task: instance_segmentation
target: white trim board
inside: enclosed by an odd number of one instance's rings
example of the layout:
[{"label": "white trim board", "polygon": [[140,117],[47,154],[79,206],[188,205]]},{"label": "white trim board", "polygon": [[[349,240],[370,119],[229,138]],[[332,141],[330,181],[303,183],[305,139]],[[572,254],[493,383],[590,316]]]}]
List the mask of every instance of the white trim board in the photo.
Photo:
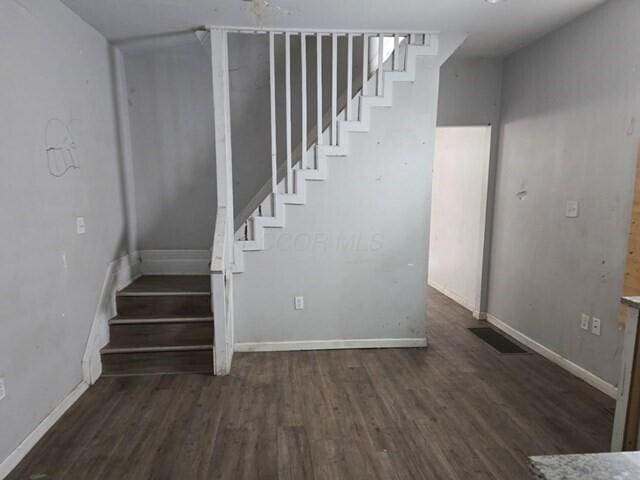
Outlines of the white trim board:
[{"label": "white trim board", "polygon": [[473,313],[476,319],[475,315],[478,311],[477,307],[472,305],[468,301],[457,294],[439,284],[429,280],[428,285],[454,301],[465,308]]},{"label": "white trim board", "polygon": [[323,350],[350,349],[394,348],[411,348],[426,347],[428,343],[426,338],[392,338],[386,339],[350,339],[318,340],[288,341],[276,342],[236,343],[234,347],[234,352],[255,352],[288,351]]},{"label": "white trim board", "polygon": [[109,342],[109,319],[116,315],[115,295],[117,291],[128,285],[140,275],[138,258],[135,253],[131,255],[125,255],[111,262],[108,266],[97,306],[82,360],[83,381],[90,385],[95,383],[102,373],[100,350]]},{"label": "white trim board", "polygon": [[16,448],[0,465],[0,479],[4,479],[20,462],[46,433],[79,398],[89,387],[87,383],[83,381],[73,389],[51,413],[44,418],[44,419]]},{"label": "white trim board", "polygon": [[540,355],[551,361],[605,394],[613,398],[617,398],[617,388],[594,374],[565,358],[541,344],[508,325],[491,314],[487,314],[487,321],[497,328]]},{"label": "white trim board", "polygon": [[140,269],[142,274],[209,274],[210,250],[141,250],[135,254],[140,258],[141,264]]}]

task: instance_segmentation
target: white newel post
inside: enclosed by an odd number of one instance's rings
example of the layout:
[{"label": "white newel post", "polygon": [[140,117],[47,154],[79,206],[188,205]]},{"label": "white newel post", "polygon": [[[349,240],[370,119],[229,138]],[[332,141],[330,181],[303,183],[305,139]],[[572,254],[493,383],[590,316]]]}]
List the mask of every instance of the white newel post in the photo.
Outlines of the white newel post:
[{"label": "white newel post", "polygon": [[234,262],[234,227],[233,190],[230,110],[228,51],[228,31],[211,29],[210,33],[212,66],[213,106],[214,110],[217,199],[217,217],[211,268],[212,302],[214,317],[214,349],[213,354],[214,372],[217,376],[229,374],[233,352],[233,281],[232,266]]}]

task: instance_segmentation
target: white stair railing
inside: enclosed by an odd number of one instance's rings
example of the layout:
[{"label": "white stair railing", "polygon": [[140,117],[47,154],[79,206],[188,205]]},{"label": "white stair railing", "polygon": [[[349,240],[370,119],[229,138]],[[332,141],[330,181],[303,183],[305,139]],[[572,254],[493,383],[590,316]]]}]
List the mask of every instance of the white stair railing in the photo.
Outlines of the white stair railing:
[{"label": "white stair railing", "polygon": [[[217,199],[218,205],[211,263],[211,278],[215,328],[214,370],[217,375],[229,373],[233,352],[233,272],[244,271],[244,251],[264,249],[264,227],[284,227],[285,204],[304,204],[306,200],[305,180],[326,180],[326,157],[331,156],[345,156],[348,149],[348,132],[367,132],[371,107],[391,107],[393,83],[397,81],[413,81],[416,55],[434,55],[437,51],[437,37],[429,34],[398,32],[274,30],[270,31],[232,28],[210,28],[215,129]],[[271,163],[271,180],[267,185],[268,199],[260,198],[252,209],[257,211],[234,236],[234,221],[228,50],[229,32],[268,34],[269,50],[269,75]],[[278,101],[277,40],[284,39],[284,107]],[[300,96],[296,97],[298,89],[293,87],[292,70],[292,41],[300,47]],[[315,41],[316,63],[308,63],[307,45]],[[311,105],[316,109],[316,125],[309,127],[308,116]],[[315,99],[308,81],[311,68],[315,68]],[[293,149],[294,128],[300,128],[299,146]],[[278,124],[278,108],[285,109],[284,126]],[[328,60],[323,54],[325,38],[330,45]],[[280,145],[278,132],[284,127],[284,145]],[[340,43],[347,47],[344,59],[340,58]],[[355,55],[356,39],[360,45],[362,55]],[[330,69],[328,83],[323,74],[324,69]],[[300,112],[294,111],[294,104],[300,104]],[[278,156],[282,150],[284,155],[281,163]],[[327,105],[325,95],[327,88],[329,101]],[[263,215],[264,210],[270,211],[268,216]]]},{"label": "white stair railing", "polygon": [[[338,125],[339,119],[350,121],[362,121],[358,106],[360,98],[373,91],[375,96],[384,97],[384,71],[403,72],[406,67],[407,50],[410,43],[419,44],[418,37],[422,37],[423,45],[429,35],[404,32],[365,32],[325,31],[321,32],[299,31],[268,31],[269,48],[271,156],[271,195],[284,194],[295,195],[294,169],[317,169],[317,164],[310,149],[314,145],[328,145],[339,148]],[[284,107],[278,101],[276,43],[284,43],[284,86],[285,96]],[[292,45],[299,46],[300,76],[299,90],[292,82]],[[253,240],[253,218],[246,218],[244,227],[239,230],[237,238],[241,240]],[[310,102],[315,102],[316,117],[314,129],[309,130],[308,119]],[[315,44],[315,65],[309,64],[307,46],[312,39]],[[293,131],[297,124],[301,129],[298,148],[293,149]],[[285,108],[284,126],[277,123],[279,109]],[[346,54],[340,59],[339,41],[346,41]],[[308,75],[315,70],[315,86],[308,85]],[[354,45],[356,39],[363,55],[354,56]],[[323,57],[324,46],[330,43],[330,58]],[[279,134],[285,128],[284,144],[279,144]],[[300,111],[294,112],[293,107],[294,99],[299,101]],[[330,90],[329,105],[325,105],[326,89]],[[330,69],[329,83],[323,75],[325,69]],[[284,150],[284,163],[279,161],[280,150]],[[285,178],[280,192],[277,188],[281,178]],[[354,73],[357,69],[361,74],[357,81]],[[264,206],[270,206],[273,202],[273,197]],[[250,34],[266,32],[250,30]],[[234,31],[247,33],[244,29]],[[338,77],[347,78],[341,82]]]}]

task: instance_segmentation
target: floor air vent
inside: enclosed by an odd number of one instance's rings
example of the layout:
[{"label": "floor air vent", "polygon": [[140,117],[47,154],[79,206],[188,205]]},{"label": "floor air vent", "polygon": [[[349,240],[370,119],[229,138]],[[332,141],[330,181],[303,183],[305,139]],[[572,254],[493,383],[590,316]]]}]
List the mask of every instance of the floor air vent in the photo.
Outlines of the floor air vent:
[{"label": "floor air vent", "polygon": [[503,335],[499,332],[489,327],[477,327],[473,328],[469,328],[470,331],[488,344],[500,353],[507,354],[514,354],[527,353],[526,351]]}]

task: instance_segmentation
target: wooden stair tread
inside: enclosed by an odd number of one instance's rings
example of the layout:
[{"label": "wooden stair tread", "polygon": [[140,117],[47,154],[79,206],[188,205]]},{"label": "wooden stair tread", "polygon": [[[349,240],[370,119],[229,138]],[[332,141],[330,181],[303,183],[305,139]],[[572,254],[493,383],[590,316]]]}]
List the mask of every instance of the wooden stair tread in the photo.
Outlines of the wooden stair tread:
[{"label": "wooden stair tread", "polygon": [[210,279],[209,275],[144,275],[116,294],[117,315],[109,320],[110,342],[101,351],[103,375],[145,375],[175,373],[213,373],[214,322],[211,305]]},{"label": "wooden stair tread", "polygon": [[116,316],[109,320],[109,325],[130,325],[153,324],[189,323],[211,323],[214,319],[212,315],[204,316],[174,316],[176,317],[159,316],[155,317],[151,315],[145,316]]},{"label": "wooden stair tread", "polygon": [[128,286],[117,293],[118,296],[135,295],[175,295],[179,294],[184,295],[209,295],[211,291],[210,284],[210,277],[207,275],[143,275]]},{"label": "wooden stair tread", "polygon": [[142,353],[166,352],[181,351],[185,352],[192,351],[213,350],[213,344],[202,345],[192,344],[179,345],[161,346],[141,346],[123,345],[113,344],[111,342],[101,350],[101,354],[105,355],[131,353],[129,354]]},{"label": "wooden stair tread", "polygon": [[146,291],[118,292],[116,295],[119,297],[143,297],[166,296],[209,296],[212,294],[207,291],[162,291]]},{"label": "wooden stair tread", "polygon": [[135,293],[131,294],[117,294],[116,299],[118,316],[125,317],[193,317],[212,316],[211,299],[210,293],[196,294],[168,294],[160,293],[155,295],[151,295],[144,293]]}]

